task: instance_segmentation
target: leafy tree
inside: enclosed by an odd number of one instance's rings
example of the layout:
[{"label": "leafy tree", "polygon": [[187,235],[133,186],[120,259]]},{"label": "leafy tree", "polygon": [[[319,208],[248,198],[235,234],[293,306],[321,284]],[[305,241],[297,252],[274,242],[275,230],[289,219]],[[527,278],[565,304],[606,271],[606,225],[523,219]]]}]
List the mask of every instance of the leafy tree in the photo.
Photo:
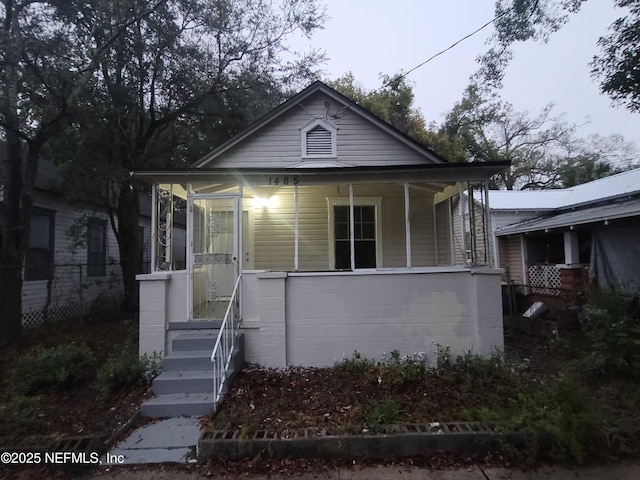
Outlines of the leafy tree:
[{"label": "leafy tree", "polygon": [[414,97],[413,86],[404,76],[400,75],[395,76],[381,75],[382,87],[368,91],[358,84],[352,71],[333,81],[327,83],[341,93],[370,111],[402,132],[428,147],[449,161],[465,161],[462,143],[459,138],[450,136],[438,129],[435,123],[427,125],[421,111],[413,106]]},{"label": "leafy tree", "polygon": [[[97,47],[105,52],[97,61],[98,67],[87,92],[82,115],[64,142],[75,147],[75,151],[64,160],[68,183],[67,190],[79,201],[96,201],[107,211],[118,242],[125,289],[124,309],[130,311],[137,310],[138,295],[135,277],[141,264],[138,231],[140,186],[128,175],[131,169],[186,164],[227,138],[281,99],[281,90],[314,73],[312,67],[324,57],[315,51],[287,62],[278,59],[287,52],[285,38],[295,32],[309,34],[322,23],[324,12],[311,0],[283,0],[275,3],[264,0],[222,0],[218,1],[168,0],[156,5],[150,0],[112,0],[100,2],[99,9],[89,2],[69,6],[64,12],[64,21],[74,26],[75,41],[87,51]],[[139,14],[153,6],[153,13],[143,17]],[[125,31],[110,43],[114,31]]]},{"label": "leafy tree", "polygon": [[102,53],[95,49],[92,57],[84,57],[69,36],[69,28],[61,19],[57,2],[41,0],[18,1],[2,0],[0,12],[0,132],[3,153],[0,174],[0,286],[0,329],[5,337],[0,342],[14,343],[22,340],[22,269],[29,240],[34,188],[38,169],[38,161],[45,146],[71,123],[76,100],[81,97],[82,87],[90,77],[95,59]]},{"label": "leafy tree", "polygon": [[583,139],[576,137],[577,126],[566,123],[562,118],[552,116],[552,105],[548,105],[536,116],[514,110],[511,104],[499,100],[496,96],[481,90],[476,84],[470,84],[461,99],[447,116],[441,129],[444,134],[462,143],[468,161],[511,161],[510,168],[495,176],[492,181],[494,188],[523,189],[555,188],[574,185],[619,172],[621,168],[632,165],[628,160],[638,156],[635,148],[618,135],[606,138],[595,136]]},{"label": "leafy tree", "polygon": [[599,39],[598,43],[601,53],[595,57],[591,65],[593,76],[599,79],[602,92],[611,97],[615,102],[625,106],[629,110],[633,112],[640,112],[640,0],[616,0],[616,6],[629,8],[629,15],[616,20],[610,28],[612,33]]},{"label": "leafy tree", "polygon": [[633,168],[637,167],[638,153],[633,143],[626,142],[621,135],[612,135],[608,137],[603,137],[599,135],[592,135],[584,139],[577,139],[563,146],[563,162],[559,177],[559,182],[562,187],[569,187],[599,179]]},{"label": "leafy tree", "polygon": [[[487,52],[479,57],[480,68],[475,76],[476,81],[494,88],[500,88],[504,73],[513,55],[510,47],[515,43],[532,40],[546,42],[552,34],[568,22],[570,16],[579,10],[584,0],[497,0],[495,6],[495,33],[490,41],[491,46]],[[601,91],[611,97],[613,101],[624,106],[632,112],[640,111],[640,40],[640,0],[612,0],[615,6],[628,9],[628,14],[617,19],[609,29],[613,32],[599,39],[600,55],[595,55],[591,65],[593,77],[599,79]]]}]

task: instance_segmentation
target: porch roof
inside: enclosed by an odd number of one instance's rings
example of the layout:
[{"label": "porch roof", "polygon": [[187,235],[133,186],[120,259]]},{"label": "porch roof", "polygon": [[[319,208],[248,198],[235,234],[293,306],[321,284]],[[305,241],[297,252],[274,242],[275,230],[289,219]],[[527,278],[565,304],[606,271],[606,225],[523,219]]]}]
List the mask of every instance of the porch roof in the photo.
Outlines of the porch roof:
[{"label": "porch roof", "polygon": [[561,228],[568,228],[574,226],[636,216],[640,216],[640,199],[633,200],[602,205],[570,211],[551,216],[547,216],[539,217],[514,224],[501,227],[496,230],[496,236],[502,236]]},{"label": "porch roof", "polygon": [[307,167],[285,168],[245,168],[241,169],[203,168],[165,169],[161,170],[139,169],[131,171],[131,175],[151,183],[188,183],[201,180],[248,185],[268,185],[274,176],[297,177],[299,185],[379,183],[428,183],[470,181],[483,181],[505,169],[510,165],[510,161],[498,161],[494,162],[442,163],[415,165],[406,165],[311,168]]}]

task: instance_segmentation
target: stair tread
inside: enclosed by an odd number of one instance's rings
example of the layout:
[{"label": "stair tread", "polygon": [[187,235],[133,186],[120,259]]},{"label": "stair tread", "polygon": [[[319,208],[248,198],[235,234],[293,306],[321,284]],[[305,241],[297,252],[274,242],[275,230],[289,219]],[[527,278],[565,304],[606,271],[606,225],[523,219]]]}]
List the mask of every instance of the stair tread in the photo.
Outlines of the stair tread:
[{"label": "stair tread", "polygon": [[145,405],[166,405],[189,404],[213,404],[214,402],[215,396],[213,392],[207,392],[203,393],[188,393],[162,394],[158,395],[144,402]]},{"label": "stair tread", "polygon": [[214,340],[218,335],[217,331],[214,333],[184,333],[179,335],[174,338],[174,340],[196,340],[213,338]]},{"label": "stair tread", "polygon": [[186,379],[213,378],[213,370],[195,370],[191,371],[185,370],[187,371],[164,371],[154,380],[167,380]]},{"label": "stair tread", "polygon": [[212,352],[208,350],[197,350],[193,351],[189,350],[178,350],[166,355],[164,359],[183,358],[210,358]]}]

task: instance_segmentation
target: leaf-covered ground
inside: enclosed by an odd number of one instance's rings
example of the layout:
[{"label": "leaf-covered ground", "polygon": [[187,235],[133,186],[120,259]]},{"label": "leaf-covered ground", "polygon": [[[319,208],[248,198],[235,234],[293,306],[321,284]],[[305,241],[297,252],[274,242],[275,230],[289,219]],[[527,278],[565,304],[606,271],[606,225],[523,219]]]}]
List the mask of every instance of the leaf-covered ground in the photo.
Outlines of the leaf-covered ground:
[{"label": "leaf-covered ground", "polygon": [[[95,371],[108,358],[121,350],[136,328],[136,323],[130,318],[110,317],[104,318],[89,317],[82,319],[48,324],[26,332],[24,346],[0,349],[0,371],[2,375],[0,382],[0,447],[10,448],[22,442],[26,436],[96,436],[108,438],[129,419],[138,408],[142,400],[151,394],[146,387],[130,388],[113,395],[106,395],[98,389],[95,383]],[[10,389],[10,379],[16,359],[35,354],[43,349],[70,343],[85,345],[93,352],[95,364],[86,381],[70,389],[47,389],[32,397],[37,399],[37,406],[32,410],[19,412],[23,418],[7,415],[7,406],[14,394]]]},{"label": "leaf-covered ground", "polygon": [[[250,365],[239,374],[217,412],[206,419],[207,428],[213,430],[234,430],[243,439],[263,432],[281,437],[293,436],[296,429],[311,428],[332,435],[357,434],[375,434],[384,430],[385,425],[393,424],[471,421],[475,420],[507,422],[518,428],[541,428],[558,434],[558,457],[582,461],[591,447],[600,449],[601,445],[581,445],[589,433],[584,430],[594,425],[615,430],[619,427],[640,428],[640,385],[632,381],[604,378],[594,379],[572,374],[585,352],[586,344],[577,324],[542,323],[533,334],[507,333],[505,340],[505,352],[484,360],[468,355],[437,370],[424,368],[420,364],[397,357],[374,362],[355,358],[346,360],[332,368],[292,368],[277,370]],[[634,456],[638,450],[636,438],[612,438],[615,449]]]}]

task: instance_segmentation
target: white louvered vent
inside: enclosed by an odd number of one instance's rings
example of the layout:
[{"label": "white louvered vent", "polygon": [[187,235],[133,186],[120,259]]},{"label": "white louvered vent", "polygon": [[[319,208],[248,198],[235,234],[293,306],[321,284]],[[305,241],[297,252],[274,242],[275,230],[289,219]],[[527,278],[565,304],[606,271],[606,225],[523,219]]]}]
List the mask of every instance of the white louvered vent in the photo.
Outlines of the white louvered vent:
[{"label": "white louvered vent", "polygon": [[315,127],[306,132],[306,156],[331,156],[334,154],[332,138],[332,133],[318,124]]}]

